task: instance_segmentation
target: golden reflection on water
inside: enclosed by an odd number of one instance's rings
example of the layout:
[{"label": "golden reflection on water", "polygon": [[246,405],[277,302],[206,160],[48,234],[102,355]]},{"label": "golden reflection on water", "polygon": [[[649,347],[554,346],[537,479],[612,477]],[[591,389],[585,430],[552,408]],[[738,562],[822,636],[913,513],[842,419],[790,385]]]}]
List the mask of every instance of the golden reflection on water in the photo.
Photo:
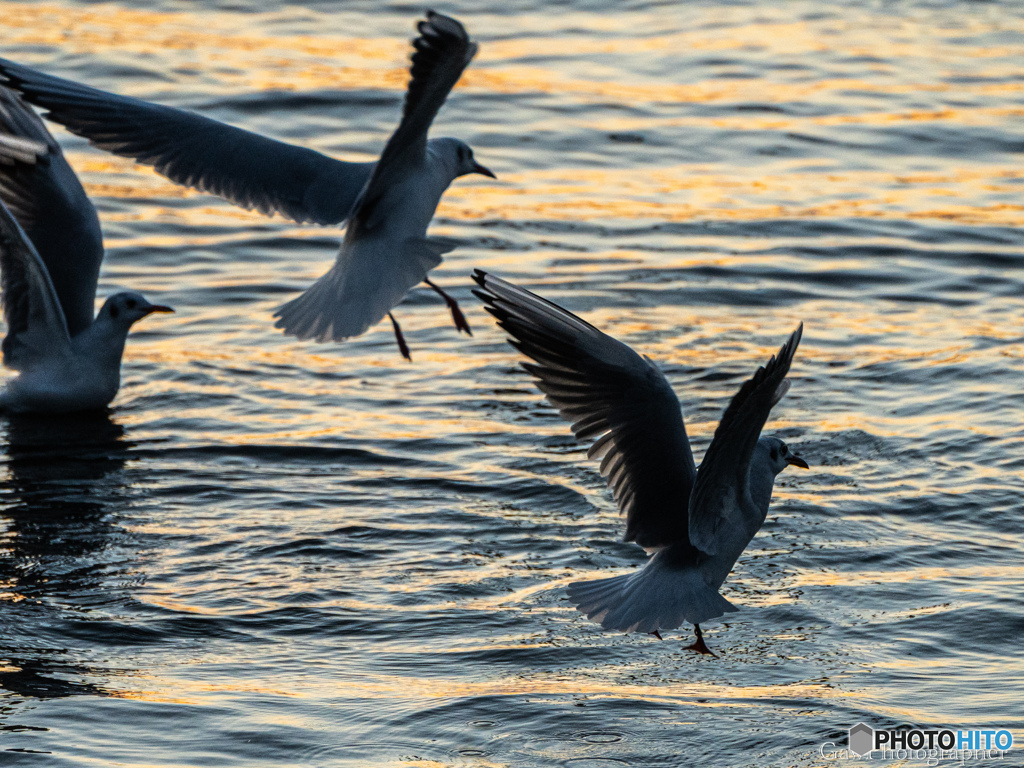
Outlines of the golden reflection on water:
[{"label": "golden reflection on water", "polygon": [[70,52],[86,52],[99,48],[115,49],[124,53],[176,50],[193,51],[223,62],[249,60],[253,53],[268,52],[279,57],[275,62],[280,65],[288,61],[281,57],[285,51],[336,60],[348,57],[392,62],[404,55],[408,44],[394,37],[360,38],[333,36],[328,29],[319,35],[277,36],[256,34],[252,29],[240,32],[238,15],[203,12],[201,25],[197,25],[195,15],[190,11],[182,13],[157,12],[106,5],[91,8],[57,5],[27,5],[22,3],[0,2],[0,10],[7,33],[6,44],[53,45]]},{"label": "golden reflection on water", "polygon": [[[499,219],[680,221],[845,218],[943,220],[966,224],[1024,226],[1024,206],[1015,200],[1022,172],[959,162],[957,170],[923,173],[913,168],[831,172],[825,162],[787,161],[725,173],[721,167],[687,163],[664,168],[581,169],[502,173],[500,184],[461,180],[444,197],[438,215],[460,221]],[[213,64],[222,87],[235,91],[371,88],[402,90],[406,85],[408,44],[394,37],[360,38],[260,33],[260,24],[273,28],[274,14],[256,16],[252,26],[240,30],[235,14],[203,13],[201,30],[191,14],[159,13],[106,6],[87,8],[0,2],[7,45],[51,45],[67,52],[144,53],[186,50],[200,69]],[[486,43],[477,65],[468,69],[462,85],[484,92],[514,94],[551,93],[567,99],[606,98],[624,102],[752,102],[763,104],[833,98],[846,102],[850,92],[896,95],[951,89],[946,82],[819,78],[786,83],[759,77],[710,80],[696,83],[600,81],[566,76],[564,57],[560,69],[520,65],[517,60],[550,52],[550,40],[525,35],[521,38]],[[608,40],[587,38],[574,41],[573,56],[644,54],[659,50],[762,50],[763,55],[805,56],[817,50],[848,46],[850,56],[934,59],[934,41],[955,31],[931,30],[922,43],[900,42],[864,31],[825,38],[810,24],[759,19],[757,24],[732,25],[724,32],[705,31]],[[814,132],[816,128],[926,123],[988,125],[1014,119],[1024,113],[1021,107],[971,103],[971,95],[1000,94],[1008,99],[1024,90],[1024,82],[957,83],[958,107],[800,116],[748,112],[735,115],[602,119],[590,127],[611,132],[666,126],[701,126],[733,131]],[[196,195],[120,159],[75,153],[71,162],[86,175],[90,195],[137,199],[178,199]],[[254,222],[261,216],[226,206],[107,214],[113,222],[139,216],[167,217],[198,225],[221,217]],[[968,48],[958,43],[956,55],[996,59],[1016,56],[1016,49],[1003,46]],[[594,15],[580,14],[583,26],[599,30],[604,22]],[[126,172],[134,181],[114,182],[99,175]],[[1007,76],[993,64],[991,78]],[[992,194],[1004,194],[1007,200],[992,201]]]},{"label": "golden reflection on water", "polygon": [[[768,705],[772,700],[831,698],[853,695],[819,682],[810,682],[757,686],[732,686],[719,683],[674,681],[668,693],[663,686],[603,682],[581,676],[555,675],[549,679],[508,677],[492,680],[462,680],[452,677],[437,676],[423,677],[375,675],[369,674],[357,680],[346,680],[351,695],[366,699],[455,699],[502,696],[517,697],[527,695],[567,697],[580,696],[590,699],[619,699],[709,708]],[[153,680],[161,685],[160,690],[139,690],[120,692],[119,697],[152,702],[201,704],[209,693],[254,693],[300,697],[318,696],[337,687],[337,680],[302,680],[293,688],[267,688],[232,680],[210,683],[178,678],[172,680],[162,677]],[[143,681],[147,676],[139,675],[134,678]]]},{"label": "golden reflection on water", "polygon": [[1024,567],[981,565],[956,567],[920,567],[904,570],[871,571],[859,570],[854,574],[846,571],[836,572],[802,571],[791,578],[790,586],[795,587],[822,586],[831,586],[855,583],[859,581],[875,584],[898,583],[908,583],[918,581],[941,580],[945,581],[954,580],[961,582],[958,591],[967,592],[975,591],[969,586],[983,581],[990,585],[997,582],[1010,585],[1024,581]]},{"label": "golden reflection on water", "polygon": [[[652,329],[695,329],[678,334],[659,332],[657,343],[636,343],[638,350],[655,358],[662,366],[704,370],[723,368],[737,371],[737,382],[717,384],[675,381],[692,438],[709,438],[738,382],[766,361],[802,317],[816,318],[808,327],[791,379],[799,390],[805,370],[851,365],[849,347],[829,345],[829,340],[860,336],[855,359],[858,367],[942,369],[978,357],[964,338],[983,337],[1014,339],[1019,335],[1013,328],[995,328],[983,313],[937,313],[924,306],[898,316],[882,315],[867,307],[863,312],[831,312],[823,319],[812,307],[774,317],[769,328],[760,313],[741,314],[732,307],[649,307],[641,309],[606,308],[583,314],[584,318],[624,341],[642,337]],[[251,327],[255,336],[269,328],[274,302],[255,312],[251,307],[207,306],[160,319],[161,337],[134,338],[125,351],[128,363],[151,363],[171,371],[204,364],[229,368],[266,366],[331,374],[347,370],[346,347],[354,342],[322,346],[280,338],[277,344],[254,347],[243,339],[202,336],[185,345],[179,339],[200,316],[204,326]],[[259,431],[250,431],[243,420],[236,420],[236,431],[208,435],[209,439],[236,444],[372,435],[388,440],[401,440],[434,434],[489,435],[499,428],[489,414],[448,413],[443,394],[437,402],[424,402],[425,414],[410,409],[379,409],[355,403],[340,409],[339,416],[310,424],[306,412],[282,412],[272,408],[260,416]],[[861,407],[824,413],[796,413],[784,408],[772,416],[772,429],[809,428],[824,434],[865,429],[878,436],[904,438],[945,429],[1012,435],[1016,427],[1012,422],[971,424],[947,409],[925,409],[913,415]],[[469,382],[480,367],[508,365],[510,357],[505,349],[467,355],[459,344],[436,347],[422,343],[414,347],[415,367],[394,356],[360,357],[359,365],[399,371],[406,385],[416,389],[436,375]],[[362,379],[267,378],[255,383],[253,396],[286,394],[300,400],[335,397],[348,392],[356,400],[375,397]],[[447,330],[448,318],[442,306],[398,310],[407,334],[414,339],[429,327]],[[508,386],[529,402],[542,402],[525,372],[510,380]],[[510,421],[499,426],[508,435],[533,435],[539,427],[536,423]],[[173,381],[154,380],[143,383],[147,395],[173,394],[179,385]],[[237,383],[228,379],[196,386],[208,394],[231,395]],[[370,330],[368,339],[381,339],[390,351],[391,328],[385,322]],[[489,316],[471,306],[469,320],[488,334]],[[181,417],[199,417],[209,409],[199,398],[195,407],[181,410]],[[250,264],[237,276],[240,283],[260,277]],[[555,423],[542,427],[547,434],[566,434],[564,425]],[[601,270],[602,264],[573,266],[574,274]],[[693,413],[695,408],[711,406],[710,419]],[[676,269],[675,259],[667,259],[658,265]],[[145,418],[124,413],[127,423]],[[744,339],[743,343],[723,343],[721,339]],[[892,338],[905,340],[901,346],[891,346]],[[715,344],[694,343],[715,338]],[[313,264],[311,275],[322,270]],[[549,274],[546,283],[558,279]]]},{"label": "golden reflection on water", "polygon": [[[461,178],[448,190],[438,209],[438,216],[457,221],[538,219],[595,221],[624,220],[679,222],[699,220],[753,221],[767,219],[867,218],[934,219],[995,226],[1024,226],[1024,204],[1009,202],[979,205],[977,201],[989,193],[1018,194],[1024,170],[970,166],[938,172],[828,170],[825,166],[808,169],[809,162],[784,161],[765,168],[735,169],[726,174],[719,166],[687,164],[658,168],[587,169],[583,168],[501,173],[499,183]],[[140,200],[185,199],[206,195],[171,183],[148,168],[122,158],[98,160],[94,154],[70,152],[67,159],[83,176],[84,185],[90,197]],[[209,206],[177,208],[148,207],[130,212],[104,213],[103,220],[120,221],[158,218],[196,228],[216,224],[218,218],[241,222],[266,221],[264,214],[213,202]],[[112,245],[170,246],[181,240],[148,234],[145,239],[111,240]],[[308,227],[316,238],[333,231],[340,237],[341,228]],[[110,172],[129,177],[130,181],[111,182]],[[809,205],[798,202],[809,199],[827,201]],[[343,159],[363,161],[367,157],[355,155]]]},{"label": "golden reflection on water", "polygon": [[[924,170],[903,156],[877,168],[848,169],[829,157],[767,159],[746,169],[693,161],[643,168],[645,147],[639,143],[621,167],[499,171],[500,182],[461,179],[448,191],[437,213],[447,226],[484,221],[682,222],[857,218],[942,221],[973,225],[1024,227],[1024,206],[1016,201],[1024,171],[955,158]],[[179,315],[160,319],[161,337],[135,336],[125,352],[127,366],[148,364],[172,372],[205,365],[203,382],[188,385],[193,392],[231,397],[240,389],[229,374],[261,366],[328,376],[268,377],[248,384],[245,401],[230,409],[220,400],[176,409],[173,418],[230,421],[230,429],[190,429],[189,441],[214,444],[284,444],[373,439],[398,441],[443,435],[568,436],[566,425],[453,412],[443,395],[420,397],[416,408],[382,410],[371,405],[378,393],[359,380],[329,377],[346,371],[347,346],[302,344],[279,338],[264,343],[275,301],[255,304],[182,307]],[[155,13],[108,6],[74,7],[0,2],[6,45],[50,45],[70,54],[102,52],[117,60],[159,51],[186,81],[203,70],[220,92],[368,88],[402,91],[406,83],[407,42],[392,36],[354,38],[263,33],[273,13],[240,30],[236,14]],[[985,357],[964,338],[1018,339],[1020,330],[996,323],[982,310],[945,311],[928,305],[896,310],[810,299],[795,308],[749,309],[727,307],[605,307],[581,314],[608,332],[636,344],[664,365],[706,370],[719,366],[749,374],[772,353],[801,316],[812,318],[792,376],[798,390],[805,372],[868,366],[938,369]],[[854,90],[879,97],[954,90],[937,73],[922,70],[918,82],[861,76],[777,83],[758,77],[687,82],[621,82],[589,78],[585,64],[523,64],[525,59],[552,55],[549,38],[528,36],[486,43],[460,88],[510,95],[557,94],[569,101],[686,102],[699,104],[827,100],[850,105],[848,114],[799,116],[759,112],[710,116],[565,118],[608,133],[694,127],[736,131],[780,131],[814,136],[839,126],[992,126],[1018,119],[1024,108],[978,103],[995,94],[1014,100],[1024,91],[1021,81],[960,83],[956,108],[858,110]],[[512,696],[579,696],[719,707],[789,699],[825,700],[852,694],[817,681],[755,686],[673,680],[669,686],[636,684],[628,667],[613,679],[584,669],[577,674],[494,675],[493,679],[370,675],[351,682],[352,696],[380,700]],[[178,187],[126,159],[76,150],[68,155],[94,198],[154,202],[102,214],[107,226],[143,220],[172,223],[201,234],[134,233],[107,238],[109,248],[204,248],[253,236],[243,225],[266,223],[266,218]],[[470,266],[532,273],[531,283],[556,293],[564,280],[600,276],[621,267],[620,288],[640,288],[628,265],[680,271],[710,266],[740,270],[764,263],[759,248],[778,247],[778,241],[751,235],[727,254],[692,250],[722,240],[687,235],[687,252],[636,250],[610,239],[604,252],[468,248],[449,257],[444,278],[464,284]],[[744,51],[757,47],[765,57],[806,57],[827,49],[863,57],[933,60],[941,36],[965,33],[921,28],[917,44],[863,31],[826,39],[810,24],[766,22],[717,30],[573,41],[571,56],[648,54],[659,50]],[[388,391],[435,391],[423,383],[443,375],[466,384],[477,368],[512,365],[511,353],[416,344],[418,334],[449,326],[444,307],[400,307],[417,365],[408,367],[387,345],[379,356],[362,352],[352,365],[392,374]],[[1017,424],[975,426],[942,409],[907,415],[847,404],[848,411],[798,413],[784,405],[770,423],[771,430],[795,428],[818,434],[865,431],[876,437],[907,438],[945,428],[1000,436],[1020,432]],[[951,580],[957,593],[971,593],[973,583],[1012,585],[1024,579],[1021,567],[981,566],[846,572],[796,570],[783,577],[785,588],[743,597],[751,607],[795,603],[800,588]],[[161,676],[149,683],[155,690],[114,694],[148,701],[206,703],[207,693],[332,697],[337,680],[304,678],[293,685],[261,686],[238,679],[212,683]],[[686,415],[690,435],[706,442],[737,383],[677,383],[683,403],[699,396],[700,416]],[[461,611],[517,610],[543,592],[580,577],[550,567],[539,584],[508,593],[458,601]],[[833,506],[871,493],[879,481],[869,478],[848,489],[836,481],[807,490],[777,489],[776,499],[817,506],[826,490]],[[510,576],[523,563],[466,556],[467,566],[446,569],[440,578],[452,585]],[[271,264],[223,264],[202,286],[228,287],[282,279]],[[142,599],[165,611],[221,614],[222,608],[202,608],[191,594],[150,586]],[[984,59],[987,78],[1008,77],[1001,59],[1018,56],[1016,47],[956,45],[956,57]],[[780,254],[777,263],[791,271],[873,270],[876,259],[806,260]],[[553,481],[595,502],[595,515],[616,519],[617,511],[593,475]],[[476,455],[450,474],[455,479],[495,474],[514,479],[537,477]],[[340,229],[295,226],[277,219],[275,237],[340,238]],[[541,403],[524,373],[496,395],[506,402]],[[332,247],[318,257],[311,249],[288,279],[318,276],[334,258]],[[135,383],[133,396],[174,395],[180,382],[157,378]],[[339,396],[345,401],[312,417],[305,408],[279,408],[282,392],[294,403]],[[557,461],[581,460],[580,448],[517,449],[517,454]],[[176,269],[146,266],[142,274],[155,285],[176,283]],[[152,416],[129,409],[118,413],[118,422],[142,432]],[[934,477],[907,477],[902,493],[934,489]],[[586,29],[615,29],[614,19],[581,14]],[[356,611],[380,611],[380,605],[350,599],[335,604]],[[193,327],[218,328],[220,319],[233,333],[188,336]],[[469,321],[495,334],[489,318],[473,306]],[[165,535],[196,533],[164,519],[157,528]],[[909,710],[872,702],[872,708],[904,719]],[[141,273],[115,261],[106,265],[106,275]],[[387,610],[413,612],[445,609],[440,603]],[[415,587],[397,585],[394,591],[423,589],[432,579],[418,575]],[[919,671],[922,661],[910,659],[885,663]],[[365,337],[370,341],[390,338],[384,324]],[[556,616],[570,609],[531,606],[529,610]],[[1002,19],[991,26],[1004,32],[1020,20]],[[497,640],[516,649],[529,642],[515,637]],[[203,229],[220,226],[238,233],[208,235]],[[741,571],[731,583],[756,588]],[[998,474],[980,467],[970,482]],[[146,94],[175,85],[147,82]],[[403,651],[426,650],[406,638]],[[247,423],[252,408],[259,408],[258,425]],[[6,590],[0,603],[24,598]],[[885,397],[882,384],[865,399]],[[913,615],[945,610],[927,605]],[[916,22],[902,19],[910,37]],[[129,77],[127,91],[143,87]],[[25,63],[47,64],[27,54]]]},{"label": "golden reflection on water", "polygon": [[[315,36],[258,33],[253,27],[291,18],[286,11],[254,16],[253,25],[241,31],[235,14],[204,12],[200,29],[191,13],[152,12],[107,5],[92,8],[0,2],[8,44],[54,45],[78,53],[105,47],[125,53],[175,49],[194,52],[223,64],[235,62],[244,70],[251,66],[253,53],[266,53],[273,68],[295,66],[288,54],[345,62],[350,59],[395,63],[407,54],[407,42],[395,37],[355,38],[331,34],[330,28]],[[935,60],[935,44],[945,36],[958,37],[955,56],[976,59],[1014,58],[1020,51],[1015,47],[995,45],[968,47],[962,41],[965,29],[945,30],[893,19],[907,30],[901,39],[848,27],[842,36],[823,35],[821,27],[807,22],[777,21],[760,17],[755,24],[732,23],[722,32],[712,29],[601,39],[595,35],[573,39],[572,56],[580,59],[593,54],[631,55],[680,50],[716,52],[757,50],[764,55],[804,57],[820,52],[844,52],[851,57]],[[543,68],[505,67],[510,76],[494,78],[495,71],[485,66],[472,69],[465,75],[469,84],[503,92],[510,89],[629,95],[648,94],[655,99],[700,100],[708,95],[708,86],[673,85],[631,85],[564,79]],[[551,55],[551,40],[525,32],[518,39],[489,41],[478,56],[481,64]],[[622,32],[598,14],[572,14],[590,32]],[[842,80],[797,85],[793,88],[875,89],[876,83]],[[987,26],[971,19],[972,35],[994,30],[1004,34],[1018,19],[1005,16]],[[391,87],[404,88],[403,66],[382,71],[380,67],[360,72],[360,76],[376,74],[388,80],[400,77]],[[717,83],[712,90],[720,94],[734,94],[750,87],[760,92],[764,84]],[[888,87],[920,90],[944,88],[937,83],[903,84]],[[333,85],[344,64],[324,69]],[[1024,88],[1012,82],[980,86],[1015,89]],[[305,11],[307,19],[316,13]]]},{"label": "golden reflection on water", "polygon": [[[750,221],[772,219],[892,218],[922,220],[934,219],[995,226],[1024,226],[1024,204],[1008,202],[980,205],[976,202],[981,192],[1017,193],[1021,172],[973,169],[962,173],[911,175],[903,171],[888,174],[875,171],[830,173],[798,171],[766,172],[759,168],[727,175],[699,165],[656,169],[580,169],[501,174],[502,182],[517,186],[515,192],[499,185],[457,184],[450,188],[438,209],[438,215],[458,220],[511,219],[606,221],[628,220],[678,222],[709,220]],[[825,201],[806,205],[803,200]]]}]

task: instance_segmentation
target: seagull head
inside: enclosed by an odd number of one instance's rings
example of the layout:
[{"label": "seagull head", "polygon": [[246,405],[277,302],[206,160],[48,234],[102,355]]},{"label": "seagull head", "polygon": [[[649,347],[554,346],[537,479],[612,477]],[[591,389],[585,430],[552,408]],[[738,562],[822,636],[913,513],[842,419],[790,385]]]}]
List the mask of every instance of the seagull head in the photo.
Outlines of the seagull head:
[{"label": "seagull head", "polygon": [[775,437],[766,437],[759,440],[759,445],[767,454],[768,460],[774,474],[778,474],[790,465],[806,469],[810,468],[806,461],[791,451],[785,442]]},{"label": "seagull head", "polygon": [[487,168],[476,161],[472,149],[463,141],[452,138],[441,138],[430,141],[434,148],[439,151],[454,171],[454,178],[474,173],[483,175],[496,180],[495,174]]},{"label": "seagull head", "polygon": [[112,295],[107,299],[96,318],[97,323],[103,322],[111,324],[116,327],[123,327],[126,332],[135,322],[152,313],[169,313],[175,311],[171,308],[163,305],[152,304],[139,293],[131,292],[123,292]]}]

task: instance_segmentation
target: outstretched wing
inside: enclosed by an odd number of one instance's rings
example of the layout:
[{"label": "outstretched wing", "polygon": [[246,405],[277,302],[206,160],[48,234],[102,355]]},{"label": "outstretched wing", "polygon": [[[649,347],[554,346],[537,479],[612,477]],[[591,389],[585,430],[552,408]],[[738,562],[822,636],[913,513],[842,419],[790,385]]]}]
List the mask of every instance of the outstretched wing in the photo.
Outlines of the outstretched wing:
[{"label": "outstretched wing", "polygon": [[463,25],[455,19],[429,10],[425,19],[417,24],[419,36],[413,40],[414,52],[411,59],[410,80],[407,88],[402,120],[382,152],[381,165],[406,152],[416,152],[421,155],[425,150],[427,133],[431,124],[447,97],[478,50],[477,43],[471,42]]},{"label": "outstretched wing", "polygon": [[17,370],[24,370],[43,357],[54,356],[70,351],[70,338],[65,320],[54,289],[41,258],[16,220],[4,205],[0,203],[0,298],[8,331],[2,345],[4,364]]},{"label": "outstretched wing", "polygon": [[20,92],[27,101],[49,111],[44,115],[100,148],[154,167],[156,171],[178,184],[219,196],[237,205],[267,214],[278,213],[301,223],[336,224],[346,219],[375,164],[342,162],[311,150],[264,137],[193,113],[110,93],[39,72],[0,58],[0,78],[5,85]]},{"label": "outstretched wing", "polygon": [[0,200],[15,217],[44,263],[67,322],[68,332],[73,336],[88,328],[93,321],[96,287],[104,253],[99,220],[95,209],[57,144],[37,115],[13,91],[0,87]]},{"label": "outstretched wing", "polygon": [[725,411],[700,467],[690,500],[689,537],[693,545],[710,556],[718,551],[718,532],[722,523],[747,495],[749,469],[755,446],[772,408],[788,390],[787,374],[802,336],[802,322],[781,348],[777,356],[773,356],[765,366],[758,368],[753,377],[744,383]]},{"label": "outstretched wing", "polygon": [[350,226],[365,227],[375,219],[374,211],[386,193],[407,170],[420,165],[425,154],[428,130],[443,103],[478,49],[477,43],[471,42],[461,22],[449,17],[428,10],[426,19],[418,23],[419,36],[413,40],[414,51],[410,70],[411,78],[407,88],[402,119],[385,146],[354,213]]},{"label": "outstretched wing", "polygon": [[478,270],[472,276],[482,289],[475,291],[502,328],[512,337],[510,344],[535,362],[522,364],[537,380],[537,385],[572,426],[573,433],[580,439],[596,439],[587,453],[592,457],[603,457],[600,469],[627,519],[626,540],[651,548],[688,542],[688,502],[695,476],[695,467],[678,400],[656,364],[562,308],[522,288]]}]

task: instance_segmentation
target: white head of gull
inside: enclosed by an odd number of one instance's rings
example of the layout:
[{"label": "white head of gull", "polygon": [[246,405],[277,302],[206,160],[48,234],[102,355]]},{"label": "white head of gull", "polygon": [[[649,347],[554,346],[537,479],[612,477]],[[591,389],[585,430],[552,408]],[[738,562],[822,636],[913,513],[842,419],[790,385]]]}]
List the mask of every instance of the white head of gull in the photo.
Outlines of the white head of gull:
[{"label": "white head of gull", "polygon": [[473,276],[481,289],[474,291],[510,337],[510,344],[535,362],[522,364],[580,439],[595,439],[587,455],[602,459],[600,467],[626,520],[626,538],[655,553],[640,571],[620,576],[570,584],[567,593],[578,609],[606,629],[654,633],[679,627],[684,621],[694,624],[697,640],[688,648],[709,654],[699,624],[738,609],[718,592],[739,557],[765,521],[776,475],[788,466],[809,466],[779,438],[759,436],[770,412],[790,388],[786,377],[803,332],[801,323],[777,354],[744,383],[726,409],[699,469],[695,465],[677,397],[655,363],[562,308],[522,288],[479,270]]},{"label": "white head of gull", "polygon": [[471,331],[456,301],[426,276],[455,245],[453,241],[426,237],[427,228],[444,191],[457,177],[474,173],[494,178],[494,174],[474,159],[472,150],[464,142],[450,138],[426,139],[432,121],[477,50],[460,22],[430,10],[418,27],[402,118],[376,163],[345,162],[185,111],[107,92],[46,74],[0,58],[0,82],[20,92],[27,101],[47,110],[45,116],[101,148],[151,166],[176,183],[221,196],[239,206],[324,225],[348,222],[345,236],[334,267],[302,295],[276,310],[277,326],[296,338],[337,341],[360,335],[389,315],[401,353],[409,360],[409,349],[391,311],[419,282],[425,282],[446,301],[458,331]]},{"label": "white head of gull", "polygon": [[0,412],[15,413],[35,412],[56,413],[102,409],[112,401],[120,386],[120,366],[127,335],[133,323],[154,312],[173,312],[169,307],[152,304],[138,293],[126,292],[110,296],[94,319],[92,313],[103,248],[96,212],[52,137],[37,116],[12,92],[0,87],[0,285],[7,334],[2,343],[4,365],[19,372],[0,393]]}]

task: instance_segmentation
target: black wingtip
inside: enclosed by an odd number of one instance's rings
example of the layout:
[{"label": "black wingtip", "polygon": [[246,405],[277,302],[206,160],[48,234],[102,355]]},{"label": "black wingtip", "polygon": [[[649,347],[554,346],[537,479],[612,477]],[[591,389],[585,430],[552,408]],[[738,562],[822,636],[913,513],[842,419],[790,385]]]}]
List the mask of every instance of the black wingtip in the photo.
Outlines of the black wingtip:
[{"label": "black wingtip", "polygon": [[500,326],[509,333],[514,333],[505,326],[505,322],[509,317],[509,312],[503,307],[499,305],[500,298],[487,284],[488,278],[497,279],[477,267],[470,277],[481,287],[477,289],[470,290],[484,305],[485,310],[494,317]]},{"label": "black wingtip", "polygon": [[425,15],[425,19],[418,22],[417,27],[418,31],[422,34],[428,33],[428,30],[436,32],[440,34],[446,34],[469,39],[463,24],[453,17],[428,9]]},{"label": "black wingtip", "polygon": [[785,360],[787,365],[791,362],[799,346],[802,339],[803,327],[803,322],[801,321],[780,349],[777,357],[779,361]]},{"label": "black wingtip", "polygon": [[769,360],[763,365],[758,367],[753,376],[744,382],[728,406],[718,428],[722,428],[730,411],[736,406],[742,403],[767,380],[774,377],[781,381],[788,375],[792,362],[802,337],[803,325],[802,321],[782,345],[777,354],[771,356]]},{"label": "black wingtip", "polygon": [[14,76],[8,71],[8,69],[17,65],[13,62],[2,57],[0,57],[0,84],[8,87],[15,88]]},{"label": "black wingtip", "polygon": [[474,291],[475,295],[480,298],[484,305],[484,309],[495,319],[502,328],[504,328],[504,322],[508,317],[508,313],[496,305],[496,298],[492,295],[481,292]]},{"label": "black wingtip", "polygon": [[18,93],[30,100],[34,94],[34,90],[21,70],[27,70],[29,74],[33,74],[33,70],[26,68],[16,62],[0,57],[0,85]]}]

